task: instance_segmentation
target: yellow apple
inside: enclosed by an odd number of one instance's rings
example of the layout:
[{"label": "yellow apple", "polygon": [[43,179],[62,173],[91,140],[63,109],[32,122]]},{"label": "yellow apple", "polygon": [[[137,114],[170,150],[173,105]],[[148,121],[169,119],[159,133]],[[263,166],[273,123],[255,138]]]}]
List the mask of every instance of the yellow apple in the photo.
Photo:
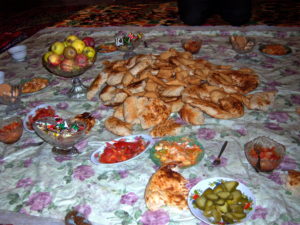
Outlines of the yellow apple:
[{"label": "yellow apple", "polygon": [[74,41],[78,39],[80,39],[75,35],[70,35],[66,37],[65,40],[69,45]]},{"label": "yellow apple", "polygon": [[90,59],[94,58],[94,57],[96,53],[95,49],[92,47],[88,46],[83,49],[83,54],[84,54]]},{"label": "yellow apple", "polygon": [[71,46],[75,48],[77,52],[77,54],[81,54],[82,53],[84,48],[85,48],[85,44],[82,40],[78,39],[76,40],[74,40],[71,45]]},{"label": "yellow apple", "polygon": [[53,64],[51,65],[57,66],[62,62],[63,58],[63,56],[61,55],[59,55],[55,53],[51,52],[51,53],[48,57],[48,63]]},{"label": "yellow apple", "polygon": [[43,60],[46,62],[48,62],[48,58],[52,53],[53,52],[50,51],[46,52],[43,56]]},{"label": "yellow apple", "polygon": [[65,46],[62,42],[58,42],[58,41],[54,43],[51,45],[51,51],[59,55],[63,54],[63,53]]}]

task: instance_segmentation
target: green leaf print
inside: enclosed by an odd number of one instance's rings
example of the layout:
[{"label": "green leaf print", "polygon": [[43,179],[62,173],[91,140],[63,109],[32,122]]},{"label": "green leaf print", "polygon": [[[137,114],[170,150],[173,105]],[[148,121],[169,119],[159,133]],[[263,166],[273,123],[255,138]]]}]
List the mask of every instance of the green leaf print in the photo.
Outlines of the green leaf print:
[{"label": "green leaf print", "polygon": [[21,204],[19,205],[17,205],[14,209],[15,212],[18,212],[22,209],[23,205]]},{"label": "green leaf print", "polygon": [[91,104],[87,103],[86,103],[82,105],[84,106],[82,107],[86,110],[92,109],[90,108],[92,107]]},{"label": "green leaf print", "polygon": [[128,212],[127,212],[123,210],[117,210],[114,214],[118,217],[122,219],[125,219],[129,217],[129,216]]},{"label": "green leaf print", "polygon": [[140,218],[140,217],[142,213],[142,211],[141,210],[137,210],[134,214],[134,218],[136,219]]},{"label": "green leaf print", "polygon": [[19,202],[20,198],[19,194],[15,193],[16,194],[10,193],[12,194],[8,194],[7,197],[10,201],[9,202],[10,205],[15,204],[18,200]]},{"label": "green leaf print", "polygon": [[108,178],[107,173],[106,171],[105,173],[101,174],[96,178],[99,180],[104,180]]},{"label": "green leaf print", "polygon": [[122,221],[122,225],[127,225],[132,223],[133,218],[130,216],[126,218]]},{"label": "green leaf print", "polygon": [[6,170],[8,168],[13,168],[14,164],[13,166],[13,163],[9,163],[4,166]]},{"label": "green leaf print", "polygon": [[285,214],[281,214],[280,216],[280,220],[281,219],[284,221],[288,221],[289,219],[289,217]]},{"label": "green leaf print", "polygon": [[67,184],[71,182],[72,180],[71,176],[64,176],[64,178],[63,178],[66,183]]}]

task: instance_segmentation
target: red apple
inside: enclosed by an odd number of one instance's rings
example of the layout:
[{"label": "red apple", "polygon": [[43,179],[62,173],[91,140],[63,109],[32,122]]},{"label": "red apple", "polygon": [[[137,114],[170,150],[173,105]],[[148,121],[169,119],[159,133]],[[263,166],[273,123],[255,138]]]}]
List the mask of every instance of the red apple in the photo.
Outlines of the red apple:
[{"label": "red apple", "polygon": [[75,64],[74,60],[70,59],[65,59],[61,62],[60,66],[63,71],[70,72],[72,71],[75,65]]},{"label": "red apple", "polygon": [[61,55],[59,55],[55,53],[51,53],[48,57],[48,60],[47,60],[50,64],[55,66],[59,65],[62,61],[63,60],[63,56]]},{"label": "red apple", "polygon": [[75,60],[76,64],[80,67],[86,67],[88,64],[88,57],[84,54],[78,54],[75,58]]},{"label": "red apple", "polygon": [[94,38],[90,37],[86,37],[81,40],[85,43],[86,46],[93,47],[95,46],[95,42]]}]

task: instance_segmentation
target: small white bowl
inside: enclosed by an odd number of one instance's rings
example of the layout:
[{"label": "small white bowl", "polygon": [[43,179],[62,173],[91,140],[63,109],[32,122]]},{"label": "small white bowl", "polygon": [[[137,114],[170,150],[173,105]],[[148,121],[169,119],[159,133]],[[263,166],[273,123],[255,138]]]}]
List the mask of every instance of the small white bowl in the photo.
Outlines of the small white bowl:
[{"label": "small white bowl", "polygon": [[17,46],[10,48],[8,51],[12,56],[15,60],[20,61],[24,61],[26,57],[27,53],[27,46],[25,45],[17,45]]}]

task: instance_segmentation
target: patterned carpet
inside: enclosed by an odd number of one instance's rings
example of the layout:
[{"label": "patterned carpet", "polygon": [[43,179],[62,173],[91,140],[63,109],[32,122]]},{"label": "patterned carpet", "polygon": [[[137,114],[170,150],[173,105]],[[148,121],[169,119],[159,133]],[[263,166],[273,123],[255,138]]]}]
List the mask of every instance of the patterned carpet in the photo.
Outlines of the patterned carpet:
[{"label": "patterned carpet", "polygon": [[[37,7],[18,14],[13,17],[3,21],[4,18],[0,18],[3,22],[0,27],[0,53],[17,43],[32,35],[39,30],[48,27],[92,27],[115,26],[125,25],[148,26],[152,26],[161,25],[166,26],[183,25],[179,18],[177,11],[177,4],[175,0],[152,0],[151,2],[146,0],[119,0],[108,6],[102,4],[90,6],[83,8],[85,6],[72,6],[66,7],[57,5],[52,7],[42,8]],[[248,25],[261,25],[284,26],[300,26],[300,0],[253,0],[253,8],[252,17]],[[217,14],[210,16],[204,25],[229,25]]]}]

